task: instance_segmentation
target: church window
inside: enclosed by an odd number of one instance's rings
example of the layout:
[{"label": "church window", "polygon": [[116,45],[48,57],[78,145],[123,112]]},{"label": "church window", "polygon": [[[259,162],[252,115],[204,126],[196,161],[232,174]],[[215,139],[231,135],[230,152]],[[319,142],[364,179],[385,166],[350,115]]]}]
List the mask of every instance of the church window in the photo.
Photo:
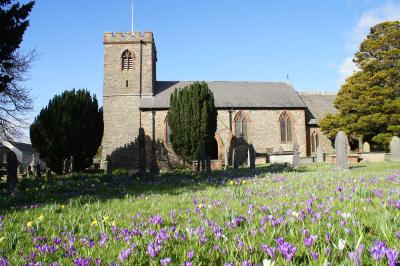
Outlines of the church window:
[{"label": "church window", "polygon": [[133,57],[132,53],[128,50],[125,50],[122,55],[122,70],[129,70],[133,69]]},{"label": "church window", "polygon": [[130,87],[129,86],[129,82],[130,81],[126,80],[126,88]]},{"label": "church window", "polygon": [[319,138],[318,133],[314,131],[311,136],[311,153],[316,153],[316,151],[319,145]]},{"label": "church window", "polygon": [[293,141],[293,130],[292,119],[288,113],[287,112],[283,112],[280,116],[279,120],[281,137],[281,143],[292,143]]},{"label": "church window", "polygon": [[249,142],[249,124],[250,120],[248,116],[243,112],[241,111],[236,115],[235,120],[235,135],[236,137],[244,139],[247,142]]}]

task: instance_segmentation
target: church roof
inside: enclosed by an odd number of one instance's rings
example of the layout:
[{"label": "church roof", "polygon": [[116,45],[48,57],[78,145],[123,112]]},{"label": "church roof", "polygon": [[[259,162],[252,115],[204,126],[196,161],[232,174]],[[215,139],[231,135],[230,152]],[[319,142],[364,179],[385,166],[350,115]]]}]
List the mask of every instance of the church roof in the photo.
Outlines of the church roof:
[{"label": "church roof", "polygon": [[318,125],[320,121],[325,115],[329,114],[333,114],[337,113],[337,109],[334,106],[334,101],[336,98],[337,94],[335,93],[308,92],[300,92],[299,94],[301,98],[307,107],[306,112],[306,123],[309,125]]},{"label": "church roof", "polygon": [[[215,98],[215,104],[217,108],[305,108],[306,106],[292,86],[286,83],[280,82],[238,82],[215,81],[207,83]],[[145,109],[169,109],[170,94],[174,92],[175,88],[182,88],[194,82],[188,81],[157,81],[154,92],[155,96],[145,96],[140,99],[140,108]]]}]

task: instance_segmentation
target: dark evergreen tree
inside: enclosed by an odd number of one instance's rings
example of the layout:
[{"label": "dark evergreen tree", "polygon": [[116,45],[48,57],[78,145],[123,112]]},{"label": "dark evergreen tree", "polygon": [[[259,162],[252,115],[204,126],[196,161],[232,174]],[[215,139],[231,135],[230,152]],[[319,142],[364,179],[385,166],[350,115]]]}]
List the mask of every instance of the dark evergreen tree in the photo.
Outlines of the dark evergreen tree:
[{"label": "dark evergreen tree", "polygon": [[23,117],[26,112],[32,110],[32,102],[27,89],[20,85],[26,79],[26,75],[29,70],[30,64],[35,57],[35,52],[31,51],[26,54],[22,54],[19,50],[22,39],[25,32],[29,25],[28,17],[34,5],[34,0],[22,5],[17,2],[12,0],[0,0],[0,138],[10,138],[14,137],[20,133],[19,128],[25,124]]},{"label": "dark evergreen tree", "polygon": [[200,143],[204,143],[206,148],[206,155],[210,155],[210,150],[211,144],[214,140],[217,124],[217,111],[215,106],[213,93],[209,90],[208,85],[204,82],[196,82],[181,89],[176,89],[170,99],[170,109],[168,115],[168,122],[173,136],[172,145],[175,151],[185,162],[190,162],[198,157]]},{"label": "dark evergreen tree", "polygon": [[52,170],[57,173],[62,173],[62,169],[63,161],[67,158],[74,157],[74,170],[79,171],[91,165],[92,159],[96,154],[101,143],[103,132],[103,114],[102,109],[98,107],[98,102],[96,96],[92,98],[90,94],[87,90],[73,90],[71,91],[66,91],[60,95],[56,95],[40,113],[35,119],[30,128],[30,134],[32,145],[40,152],[41,156]]},{"label": "dark evergreen tree", "polygon": [[338,110],[337,115],[329,115],[321,121],[321,126],[323,130],[330,138],[334,138],[338,131],[343,131],[354,137],[361,137],[367,141],[372,141],[381,146],[387,146],[392,136],[400,134],[400,21],[385,22],[372,27],[368,36],[362,43],[359,50],[355,55],[354,61],[360,70],[349,77],[343,85],[335,101],[335,106]]}]

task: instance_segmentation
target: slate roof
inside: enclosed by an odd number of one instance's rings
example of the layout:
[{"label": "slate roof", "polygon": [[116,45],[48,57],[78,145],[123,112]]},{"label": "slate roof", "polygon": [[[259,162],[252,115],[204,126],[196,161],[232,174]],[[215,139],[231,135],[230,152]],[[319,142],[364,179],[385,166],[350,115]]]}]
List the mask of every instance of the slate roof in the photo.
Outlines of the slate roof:
[{"label": "slate roof", "polygon": [[299,94],[301,98],[307,107],[306,112],[306,123],[309,125],[318,125],[320,121],[325,115],[330,114],[336,114],[337,110],[334,106],[334,100],[336,99],[337,93],[307,92],[300,92]]},{"label": "slate roof", "polygon": [[33,148],[31,144],[18,142],[10,142],[14,147],[23,152],[33,153],[37,153],[37,150]]},{"label": "slate roof", "polygon": [[[235,82],[216,81],[207,83],[214,95],[215,101],[216,108],[305,108],[306,106],[298,94],[291,85],[283,82]],[[177,88],[181,88],[194,82],[187,81],[157,81],[155,88],[155,95],[142,97],[140,101],[140,108],[145,109],[169,109],[170,94]]]}]

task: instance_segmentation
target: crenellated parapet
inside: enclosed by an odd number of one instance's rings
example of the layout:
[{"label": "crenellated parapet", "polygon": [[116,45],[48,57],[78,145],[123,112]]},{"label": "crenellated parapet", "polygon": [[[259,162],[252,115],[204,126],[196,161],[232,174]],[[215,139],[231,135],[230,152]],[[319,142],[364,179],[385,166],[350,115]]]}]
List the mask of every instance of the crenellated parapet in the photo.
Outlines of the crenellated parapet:
[{"label": "crenellated parapet", "polygon": [[135,33],[129,32],[118,32],[114,33],[110,32],[106,32],[105,34],[104,32],[104,44],[128,43],[138,43],[143,42],[150,43],[154,43],[154,39],[153,34],[152,32],[143,32],[145,33],[137,32],[133,32]]}]

